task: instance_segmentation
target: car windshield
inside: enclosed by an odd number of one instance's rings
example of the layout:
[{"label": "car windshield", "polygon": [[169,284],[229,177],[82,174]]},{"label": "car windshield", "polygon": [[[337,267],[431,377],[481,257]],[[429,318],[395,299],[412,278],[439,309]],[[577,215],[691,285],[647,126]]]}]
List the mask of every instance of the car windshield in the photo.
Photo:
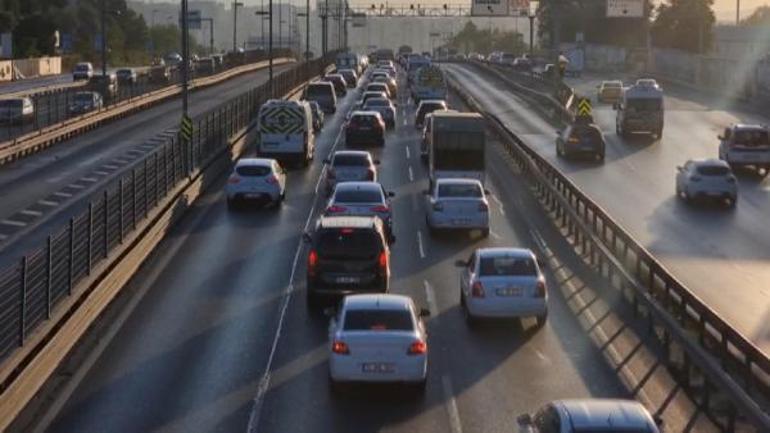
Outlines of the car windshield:
[{"label": "car windshield", "polygon": [[697,168],[697,173],[706,176],[724,176],[730,173],[730,168],[723,166],[701,166]]},{"label": "car windshield", "polygon": [[443,183],[438,185],[438,196],[441,198],[478,198],[482,197],[482,192],[478,185],[474,184],[445,184]]},{"label": "car windshield", "polygon": [[334,198],[334,203],[379,203],[383,201],[382,192],[377,189],[343,189],[336,192]]},{"label": "car windshield", "polygon": [[266,166],[248,165],[236,167],[236,171],[238,175],[248,177],[260,177],[265,176],[271,173],[271,168]]},{"label": "car windshield", "polygon": [[319,235],[317,246],[317,250],[318,254],[325,258],[336,259],[356,258],[365,259],[375,258],[380,253],[382,242],[377,233],[370,229],[358,229],[344,228],[324,231]]},{"label": "car windshield", "polygon": [[350,125],[356,127],[369,127],[373,126],[378,122],[377,117],[369,115],[354,115],[350,121]]},{"label": "car windshield", "polygon": [[603,85],[604,88],[609,88],[618,89],[622,87],[621,83],[613,82],[605,82]]},{"label": "car windshield", "polygon": [[75,70],[78,71],[87,71],[89,70],[89,66],[85,64],[79,64],[75,66]]},{"label": "car windshield", "polygon": [[130,75],[132,74],[132,70],[128,69],[122,69],[117,71],[117,74],[122,75]]},{"label": "car windshield", "polygon": [[343,329],[346,331],[386,331],[390,330],[395,331],[410,331],[414,329],[413,321],[410,312],[406,310],[349,310],[345,313]]},{"label": "car windshield", "polygon": [[736,130],[733,135],[733,143],[738,145],[751,146],[766,146],[770,145],[769,135],[767,130]]},{"label": "car windshield", "polygon": [[481,257],[479,265],[479,272],[481,276],[537,276],[537,269],[534,261],[530,258],[500,256],[498,257]]},{"label": "car windshield", "polygon": [[333,166],[337,167],[344,166],[358,166],[369,167],[369,162],[367,155],[351,154],[338,154],[334,156],[333,162]]},{"label": "car windshield", "polygon": [[367,87],[367,91],[384,91],[386,87],[386,85],[381,83],[374,83],[376,84],[371,84]]},{"label": "car windshield", "polygon": [[634,110],[640,112],[654,112],[661,111],[662,104],[663,100],[659,98],[629,98],[627,101],[627,105],[629,109]]}]

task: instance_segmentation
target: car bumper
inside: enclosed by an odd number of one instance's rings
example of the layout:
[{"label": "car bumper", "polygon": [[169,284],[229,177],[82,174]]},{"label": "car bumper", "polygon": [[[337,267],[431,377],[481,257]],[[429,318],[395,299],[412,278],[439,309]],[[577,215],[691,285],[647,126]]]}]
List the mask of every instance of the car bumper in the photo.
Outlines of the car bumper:
[{"label": "car bumper", "polygon": [[[375,359],[369,359],[363,361],[350,355],[343,355],[331,354],[329,360],[330,376],[334,381],[351,382],[383,383],[394,382],[422,382],[427,376],[427,371],[428,357],[423,355],[413,356],[406,356],[402,359],[395,361],[388,359],[379,360]],[[393,371],[387,372],[363,372],[363,363],[381,363],[393,364]]]},{"label": "car bumper", "polygon": [[280,199],[281,192],[279,188],[270,189],[250,188],[227,188],[226,193],[228,200],[265,200],[276,201]]},{"label": "car bumper", "polygon": [[491,299],[484,299],[466,298],[466,307],[471,316],[485,318],[514,318],[540,316],[547,314],[547,298],[522,298],[524,297],[501,302],[499,298]]},{"label": "car bumper", "polygon": [[732,166],[770,166],[770,152],[767,153],[763,152],[733,152],[728,153],[726,156],[726,161]]},{"label": "car bumper", "polygon": [[691,196],[699,198],[728,198],[737,196],[737,189],[733,188],[712,188],[710,189],[692,189],[688,192]]},{"label": "car bumper", "polygon": [[384,138],[381,134],[373,133],[347,133],[346,136],[346,142],[352,144],[366,143],[379,144],[383,142]]},{"label": "car bumper", "polygon": [[487,229],[489,226],[489,219],[488,214],[481,214],[470,216],[458,216],[446,215],[439,213],[433,212],[429,214],[428,220],[431,228],[450,229]]}]

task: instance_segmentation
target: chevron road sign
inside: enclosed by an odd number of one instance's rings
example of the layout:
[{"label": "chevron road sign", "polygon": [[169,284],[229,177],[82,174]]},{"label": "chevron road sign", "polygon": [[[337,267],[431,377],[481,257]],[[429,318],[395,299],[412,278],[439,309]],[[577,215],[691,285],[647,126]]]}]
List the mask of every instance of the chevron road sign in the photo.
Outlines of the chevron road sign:
[{"label": "chevron road sign", "polygon": [[193,125],[192,120],[188,115],[183,115],[180,124],[180,135],[183,140],[188,142],[192,139],[193,131]]}]

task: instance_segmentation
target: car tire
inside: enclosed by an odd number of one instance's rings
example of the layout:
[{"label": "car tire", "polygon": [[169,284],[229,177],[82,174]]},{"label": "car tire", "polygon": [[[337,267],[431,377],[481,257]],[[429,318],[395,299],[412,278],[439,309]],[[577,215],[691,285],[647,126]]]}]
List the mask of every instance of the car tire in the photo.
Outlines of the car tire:
[{"label": "car tire", "polygon": [[538,328],[542,328],[546,323],[547,319],[547,314],[543,314],[536,317],[536,321]]},{"label": "car tire", "polygon": [[556,148],[556,153],[558,157],[564,157],[564,153],[560,146],[557,143]]},{"label": "car tire", "polygon": [[383,138],[379,140],[378,146],[380,147],[384,147],[385,145],[385,139]]},{"label": "car tire", "polygon": [[733,209],[737,206],[737,200],[738,200],[737,196],[733,196],[733,197],[728,198],[728,208]]},{"label": "car tire", "polygon": [[481,234],[483,238],[485,238],[489,237],[490,231],[490,230],[488,227],[486,228],[481,229]]},{"label": "car tire", "polygon": [[344,392],[346,387],[344,382],[335,380],[329,375],[328,381],[329,383],[329,387],[332,394],[339,394]]},{"label": "car tire", "polygon": [[307,280],[306,285],[306,303],[308,309],[315,310],[320,304],[318,295],[315,293],[314,288],[315,285],[309,280]]},{"label": "car tire", "polygon": [[596,157],[599,162],[603,162],[605,159],[605,152],[603,151],[596,153]]}]

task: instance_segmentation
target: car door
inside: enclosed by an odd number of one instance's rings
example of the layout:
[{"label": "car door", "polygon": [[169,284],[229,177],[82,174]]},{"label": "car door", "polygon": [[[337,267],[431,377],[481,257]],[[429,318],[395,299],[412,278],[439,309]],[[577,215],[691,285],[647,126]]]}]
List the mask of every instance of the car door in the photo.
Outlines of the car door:
[{"label": "car door", "polygon": [[469,257],[466,263],[461,272],[461,289],[463,294],[466,298],[470,296],[469,292],[471,284],[470,282],[472,277],[475,272],[476,264],[476,252],[474,251]]}]

